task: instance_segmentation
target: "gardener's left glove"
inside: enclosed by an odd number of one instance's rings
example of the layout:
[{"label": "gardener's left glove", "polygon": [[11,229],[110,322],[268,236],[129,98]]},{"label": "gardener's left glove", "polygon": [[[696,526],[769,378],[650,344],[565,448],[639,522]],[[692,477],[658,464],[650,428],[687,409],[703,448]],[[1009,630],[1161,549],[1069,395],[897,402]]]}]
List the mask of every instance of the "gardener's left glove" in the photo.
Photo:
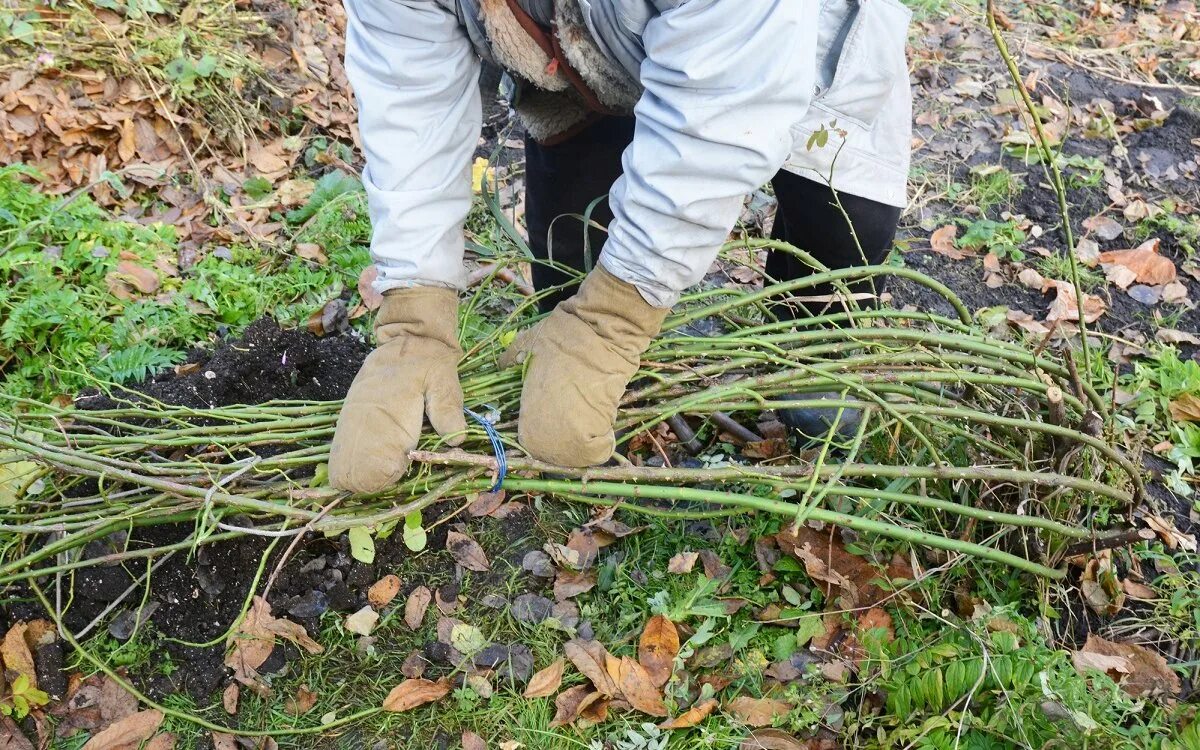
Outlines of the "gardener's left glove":
[{"label": "gardener's left glove", "polygon": [[580,467],[602,464],[611,457],[614,447],[614,426],[618,405],[627,385],[637,371],[640,357],[660,328],[669,310],[654,307],[647,303],[635,287],[598,266],[589,274],[575,295],[557,306],[544,320],[520,334],[498,363],[504,368],[529,359],[522,392],[518,434],[521,445],[532,457],[561,466]]}]

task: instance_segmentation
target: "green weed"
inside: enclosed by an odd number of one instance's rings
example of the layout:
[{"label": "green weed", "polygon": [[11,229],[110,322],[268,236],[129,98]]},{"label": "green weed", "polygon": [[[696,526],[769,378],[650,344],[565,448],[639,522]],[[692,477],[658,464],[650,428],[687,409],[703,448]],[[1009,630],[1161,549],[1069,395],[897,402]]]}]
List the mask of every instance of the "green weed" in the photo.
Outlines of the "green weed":
[{"label": "green weed", "polygon": [[[146,226],[113,218],[85,197],[68,200],[45,195],[30,184],[36,173],[20,166],[0,169],[0,393],[43,399],[75,392],[93,381],[134,382],[182,360],[190,348],[212,342],[222,326],[236,331],[264,315],[273,314],[284,324],[302,324],[310,313],[336,297],[355,295],[358,270],[369,261],[365,244],[369,231],[360,193],[341,190],[335,200],[315,195],[321,202],[309,215],[297,241],[321,243],[329,261],[321,265],[269,249],[235,245],[226,255],[214,252],[180,275],[173,271],[177,250],[174,228],[161,225]],[[153,277],[155,288],[132,294],[126,284],[130,270]]]}]

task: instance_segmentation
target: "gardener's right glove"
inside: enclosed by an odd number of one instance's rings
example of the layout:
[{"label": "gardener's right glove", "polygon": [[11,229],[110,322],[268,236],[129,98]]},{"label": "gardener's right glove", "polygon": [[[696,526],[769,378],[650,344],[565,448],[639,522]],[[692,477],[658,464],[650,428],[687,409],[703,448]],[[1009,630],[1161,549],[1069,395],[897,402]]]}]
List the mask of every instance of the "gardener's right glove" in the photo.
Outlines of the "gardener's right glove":
[{"label": "gardener's right glove", "polygon": [[602,464],[610,458],[614,448],[614,424],[620,400],[630,379],[637,373],[640,357],[658,332],[669,310],[650,306],[635,287],[598,266],[590,272],[574,296],[559,304],[550,314],[533,327],[521,333],[499,361],[501,368],[529,360],[522,391],[518,431],[521,445],[532,457],[564,467],[581,467]]},{"label": "gardener's right glove", "polygon": [[425,413],[434,429],[452,445],[461,444],[466,428],[457,365],[461,352],[456,334],[457,296],[455,290],[432,287],[414,287],[386,292],[374,326],[379,346],[367,358],[353,382],[340,415],[332,444],[329,471],[331,485],[358,493],[381,492],[399,480],[410,465],[409,452],[416,448]]}]

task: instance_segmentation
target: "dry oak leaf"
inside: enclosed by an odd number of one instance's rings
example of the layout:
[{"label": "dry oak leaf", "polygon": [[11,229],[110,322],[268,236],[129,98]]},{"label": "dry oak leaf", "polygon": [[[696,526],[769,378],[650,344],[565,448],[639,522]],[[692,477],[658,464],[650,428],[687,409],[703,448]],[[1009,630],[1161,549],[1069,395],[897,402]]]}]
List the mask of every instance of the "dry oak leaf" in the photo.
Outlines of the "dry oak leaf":
[{"label": "dry oak leaf", "polygon": [[368,591],[368,600],[372,606],[378,609],[387,606],[397,595],[401,586],[401,581],[395,574],[389,574],[373,584]]},{"label": "dry oak leaf", "polygon": [[[1173,261],[1159,253],[1160,239],[1152,238],[1133,249],[1102,252],[1098,260],[1108,273],[1114,267],[1122,269],[1132,274],[1132,280],[1142,284],[1154,286],[1168,284],[1176,279],[1177,271]],[[1117,284],[1123,288],[1129,286],[1129,282],[1123,285]]]},{"label": "dry oak leaf", "polygon": [[557,691],[561,684],[566,662],[560,658],[549,666],[539,671],[532,676],[522,696],[530,699],[535,698],[547,697]]},{"label": "dry oak leaf", "polygon": [[644,667],[629,657],[622,657],[620,661],[618,686],[625,700],[635,709],[652,716],[663,717],[667,716],[668,712],[660,691]]},{"label": "dry oak leaf", "polygon": [[432,600],[432,593],[427,586],[419,586],[410,593],[405,605],[404,620],[410,629],[415,630],[420,628],[424,619],[427,609]]},{"label": "dry oak leaf", "polygon": [[138,712],[123,718],[92,737],[84,745],[82,750],[114,750],[128,746],[136,747],[154,735],[162,723],[164,716],[160,711],[152,709]]},{"label": "dry oak leaf", "polygon": [[549,725],[551,729],[571,724],[578,718],[584,710],[597,701],[605,699],[603,695],[586,685],[580,685],[569,688],[558,695],[555,701],[556,711],[554,718]]},{"label": "dry oak leaf", "polygon": [[275,645],[276,637],[282,637],[314,654],[323,652],[323,647],[308,636],[303,626],[286,619],[273,617],[270,613],[270,605],[260,596],[256,596],[248,612],[235,632],[230,635],[228,642],[230,649],[225,659],[225,664],[233,669],[235,677],[244,683],[255,683],[258,669],[269,656]]},{"label": "dry oak leaf", "polygon": [[1128,694],[1135,697],[1150,695],[1177,695],[1181,689],[1180,680],[1161,655],[1137,644],[1111,642],[1092,633],[1081,650],[1072,652],[1072,662],[1079,673],[1086,676],[1087,670],[1093,669],[1105,672]]},{"label": "dry oak leaf", "polygon": [[958,230],[956,225],[948,224],[934,231],[930,237],[931,251],[955,260],[963,260],[968,254],[957,248],[955,241]]},{"label": "dry oak leaf", "polygon": [[447,533],[446,542],[446,547],[456,562],[464,568],[477,572],[483,572],[490,569],[490,563],[483,550],[477,542],[468,535],[451,530]]},{"label": "dry oak leaf", "polygon": [[767,698],[754,698],[747,696],[739,696],[726,703],[725,709],[742,723],[754,727],[763,727],[772,725],[776,718],[784,716],[792,710],[792,704],[782,700]]},{"label": "dry oak leaf", "polygon": [[662,615],[655,615],[647,623],[640,638],[638,648],[638,660],[650,676],[656,688],[662,688],[670,678],[674,661],[680,650],[680,641],[677,629],[674,623]]},{"label": "dry oak leaf", "polygon": [[383,703],[383,710],[391,712],[403,712],[419,706],[439,700],[450,692],[452,685],[449,679],[445,678],[440,679],[436,682],[421,678],[405,680],[391,690]]},{"label": "dry oak leaf", "polygon": [[659,724],[659,728],[664,730],[683,729],[692,727],[704,720],[714,711],[718,704],[716,699],[710,698],[694,705],[682,714]]},{"label": "dry oak leaf", "polygon": [[564,652],[577,670],[591,681],[597,691],[606,696],[610,697],[619,695],[615,680],[609,674],[608,663],[615,660],[599,641],[591,640],[573,639],[564,644]]}]

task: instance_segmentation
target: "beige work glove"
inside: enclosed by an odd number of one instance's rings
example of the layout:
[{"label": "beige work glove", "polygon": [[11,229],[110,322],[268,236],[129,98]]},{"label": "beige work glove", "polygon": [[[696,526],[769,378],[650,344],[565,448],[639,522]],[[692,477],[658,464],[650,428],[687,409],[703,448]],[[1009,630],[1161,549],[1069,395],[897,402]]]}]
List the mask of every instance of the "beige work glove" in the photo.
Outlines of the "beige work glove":
[{"label": "beige work glove", "polygon": [[659,330],[669,310],[649,306],[635,287],[597,266],[586,278],[575,295],[557,306],[548,316],[533,327],[522,332],[498,361],[503,368],[528,360],[522,392],[518,432],[521,445],[532,457],[564,467],[582,467],[602,464],[611,457],[614,447],[614,426],[618,405],[627,385],[638,369],[640,357]]},{"label": "beige work glove", "polygon": [[379,347],[368,356],[353,382],[339,417],[331,449],[329,475],[332,486],[358,493],[375,493],[397,483],[410,465],[409,452],[416,448],[421,431],[423,415],[427,414],[432,427],[452,445],[461,444],[466,428],[457,365],[462,353],[457,338],[457,293],[449,288],[417,287],[386,291],[374,325]]}]

